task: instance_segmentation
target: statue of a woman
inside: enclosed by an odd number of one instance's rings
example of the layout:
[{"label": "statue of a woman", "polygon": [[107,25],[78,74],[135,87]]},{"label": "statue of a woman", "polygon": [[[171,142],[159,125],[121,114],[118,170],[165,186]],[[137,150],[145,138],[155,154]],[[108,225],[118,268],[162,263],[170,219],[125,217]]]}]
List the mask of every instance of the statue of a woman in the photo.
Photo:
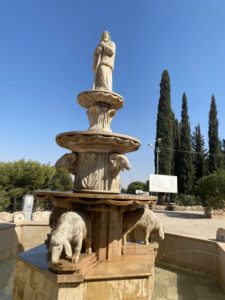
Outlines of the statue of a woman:
[{"label": "statue of a woman", "polygon": [[100,44],[96,47],[94,54],[94,58],[93,71],[95,72],[95,76],[93,88],[95,90],[113,91],[112,90],[112,74],[114,67],[115,54],[116,50],[115,43],[111,41],[110,34],[108,31],[102,32]]}]

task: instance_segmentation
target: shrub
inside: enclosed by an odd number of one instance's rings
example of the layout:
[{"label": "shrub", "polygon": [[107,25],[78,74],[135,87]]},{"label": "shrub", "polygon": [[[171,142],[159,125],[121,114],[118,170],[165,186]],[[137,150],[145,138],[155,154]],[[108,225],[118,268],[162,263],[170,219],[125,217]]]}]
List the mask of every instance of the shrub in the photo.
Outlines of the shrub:
[{"label": "shrub", "polygon": [[198,196],[190,195],[178,194],[173,197],[173,201],[177,204],[183,206],[190,206],[201,205],[201,201],[199,197]]},{"label": "shrub", "polygon": [[202,201],[203,205],[204,206],[209,207],[215,209],[220,209],[225,207],[225,170],[219,170],[207,176],[205,176],[199,179],[197,191]]}]

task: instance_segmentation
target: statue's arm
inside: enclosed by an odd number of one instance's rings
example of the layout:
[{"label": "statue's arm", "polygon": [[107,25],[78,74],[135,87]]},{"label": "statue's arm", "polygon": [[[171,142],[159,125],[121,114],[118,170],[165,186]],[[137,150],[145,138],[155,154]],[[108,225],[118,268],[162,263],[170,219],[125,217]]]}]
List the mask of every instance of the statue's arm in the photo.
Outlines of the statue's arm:
[{"label": "statue's arm", "polygon": [[102,51],[102,47],[99,45],[98,45],[95,50],[93,60],[93,71],[96,72],[97,70],[98,65],[99,63],[99,59]]},{"label": "statue's arm", "polygon": [[107,55],[112,56],[114,53],[115,55],[115,47],[116,49],[115,43],[111,42],[110,44],[107,44],[103,42],[101,42],[102,46],[103,46],[104,50],[107,54]]}]

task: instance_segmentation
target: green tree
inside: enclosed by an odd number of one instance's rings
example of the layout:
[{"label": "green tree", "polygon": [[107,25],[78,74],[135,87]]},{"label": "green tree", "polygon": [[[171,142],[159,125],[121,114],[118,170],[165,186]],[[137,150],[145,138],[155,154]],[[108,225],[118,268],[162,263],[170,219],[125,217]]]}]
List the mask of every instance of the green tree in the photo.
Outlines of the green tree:
[{"label": "green tree", "polygon": [[64,168],[58,168],[57,167],[56,172],[52,179],[51,184],[51,188],[52,190],[63,191],[71,191],[73,188],[73,182],[70,174],[68,170]]},{"label": "green tree", "polygon": [[206,175],[206,155],[207,157],[205,146],[204,138],[202,134],[201,133],[200,125],[198,124],[195,128],[195,130],[192,135],[192,150],[194,154],[193,155],[194,176],[194,179],[197,180],[203,176]]},{"label": "green tree", "polygon": [[192,193],[193,189],[193,169],[191,141],[190,126],[188,112],[187,99],[185,93],[183,94],[182,103],[181,124],[181,143],[180,150],[181,148],[180,157],[180,174],[178,184],[179,182],[179,192],[187,195]]},{"label": "green tree", "polygon": [[222,165],[224,169],[225,167],[225,139],[222,139],[221,144],[222,158]]},{"label": "green tree", "polygon": [[170,78],[167,70],[163,70],[160,86],[160,96],[158,106],[157,122],[156,126],[155,159],[155,169],[157,174],[157,149],[161,150],[160,151],[158,159],[158,173],[163,174],[170,175],[171,173],[172,156],[173,136],[173,130],[172,113],[171,108],[170,85]]},{"label": "green tree", "polygon": [[204,206],[216,209],[225,207],[225,170],[223,169],[218,169],[218,170],[207,176],[205,176],[199,179],[198,184],[198,193],[200,196]]},{"label": "green tree", "polygon": [[18,161],[5,163],[3,162],[0,163],[0,189],[6,192],[8,196],[17,197],[21,197],[25,193],[31,193],[37,189],[46,189],[50,188],[50,184],[53,176],[55,173],[55,168],[49,165],[41,164],[39,162],[28,160],[30,161],[20,160]]},{"label": "green tree", "polygon": [[138,181],[134,181],[136,182],[132,182],[128,185],[127,190],[127,194],[135,194],[135,190],[140,190],[144,191],[148,190],[146,186],[146,183]]},{"label": "green tree", "polygon": [[217,110],[216,103],[214,95],[212,95],[211,100],[209,115],[208,137],[209,145],[208,169],[208,170],[210,174],[221,167],[222,160],[221,145],[218,134],[218,127],[219,125],[217,115]]},{"label": "green tree", "polygon": [[173,125],[173,152],[172,169],[172,174],[176,176],[179,176],[180,168],[180,124],[178,120],[174,118]]}]

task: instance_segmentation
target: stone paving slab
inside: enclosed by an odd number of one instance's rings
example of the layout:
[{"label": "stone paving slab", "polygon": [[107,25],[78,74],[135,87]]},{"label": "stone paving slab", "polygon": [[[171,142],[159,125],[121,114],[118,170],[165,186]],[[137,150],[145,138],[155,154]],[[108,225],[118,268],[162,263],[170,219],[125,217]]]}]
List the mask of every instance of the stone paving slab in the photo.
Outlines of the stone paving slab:
[{"label": "stone paving slab", "polygon": [[216,233],[218,228],[221,227],[225,228],[225,217],[216,217],[212,219],[205,218],[203,212],[190,211],[184,212],[162,211],[154,211],[159,217],[164,224],[166,232],[170,233],[187,235],[204,239],[216,240]]}]

